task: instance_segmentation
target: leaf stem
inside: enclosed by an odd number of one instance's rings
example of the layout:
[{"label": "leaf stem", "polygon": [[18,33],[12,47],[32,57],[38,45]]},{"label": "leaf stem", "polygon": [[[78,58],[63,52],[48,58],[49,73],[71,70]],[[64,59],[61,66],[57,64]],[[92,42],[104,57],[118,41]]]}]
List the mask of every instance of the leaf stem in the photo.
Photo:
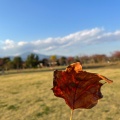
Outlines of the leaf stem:
[{"label": "leaf stem", "polygon": [[72,120],[73,116],[73,109],[71,109],[71,111],[70,120]]}]

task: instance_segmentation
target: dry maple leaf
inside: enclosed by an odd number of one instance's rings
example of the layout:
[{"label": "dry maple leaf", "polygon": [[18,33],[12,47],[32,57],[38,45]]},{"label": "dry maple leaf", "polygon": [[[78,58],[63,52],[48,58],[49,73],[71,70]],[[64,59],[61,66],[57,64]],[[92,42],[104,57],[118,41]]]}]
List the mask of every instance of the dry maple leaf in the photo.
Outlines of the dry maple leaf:
[{"label": "dry maple leaf", "polygon": [[93,107],[97,104],[98,100],[103,97],[101,92],[100,90],[101,86],[105,83],[100,83],[100,80],[105,80],[105,82],[110,83],[112,83],[112,81],[101,75],[84,71],[82,71],[82,67],[80,63],[78,62],[77,62],[70,65],[66,68],[66,70],[61,71],[55,70],[54,73],[53,87],[52,89],[54,93],[55,96],[60,97],[64,99],[65,99],[67,105],[73,110],[79,108],[84,108],[89,109]]}]

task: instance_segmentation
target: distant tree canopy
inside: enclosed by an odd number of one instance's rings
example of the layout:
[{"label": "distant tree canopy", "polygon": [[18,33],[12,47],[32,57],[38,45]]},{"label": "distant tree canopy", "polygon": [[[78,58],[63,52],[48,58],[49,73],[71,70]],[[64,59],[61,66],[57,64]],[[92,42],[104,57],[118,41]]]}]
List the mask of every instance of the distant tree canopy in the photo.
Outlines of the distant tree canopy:
[{"label": "distant tree canopy", "polygon": [[45,58],[42,60],[41,59],[41,64],[42,62],[43,66],[47,66],[48,68],[49,64],[49,60]]},{"label": "distant tree canopy", "polygon": [[52,55],[51,57],[50,55],[50,60],[51,62],[55,62],[57,60],[57,56],[56,55]]},{"label": "distant tree canopy", "polygon": [[120,51],[117,51],[112,54],[112,58],[114,61],[118,60],[116,61],[120,60]]},{"label": "distant tree canopy", "polygon": [[38,55],[31,53],[31,54],[27,56],[26,62],[26,66],[30,68],[33,68],[31,67],[35,68],[39,62],[39,58]]},{"label": "distant tree canopy", "polygon": [[82,56],[78,56],[72,57],[74,56],[66,57],[62,56],[57,58],[57,55],[52,55],[48,58],[43,58],[45,59],[40,60],[38,55],[33,53],[32,53],[28,55],[26,60],[24,62],[21,57],[22,56],[15,56],[12,61],[9,57],[0,58],[0,70],[4,71],[5,70],[14,69],[31,68],[42,67],[46,66],[45,67],[61,65],[61,66],[64,65],[68,65],[74,62],[79,62],[79,60],[82,64],[97,63],[111,62],[120,61],[120,51],[116,51],[112,53],[111,56],[107,56],[104,54],[95,54],[90,56],[86,55]]},{"label": "distant tree canopy", "polygon": [[50,55],[49,62],[50,67],[51,66],[55,66],[57,63],[57,56],[56,55],[52,55],[51,57]]},{"label": "distant tree canopy", "polygon": [[15,58],[14,56],[13,63],[15,68],[17,69],[22,68],[22,58],[20,56],[16,56]]},{"label": "distant tree canopy", "polygon": [[0,64],[1,68],[6,70],[10,68],[10,65],[11,61],[9,57],[3,57],[5,58],[0,58]]},{"label": "distant tree canopy", "polygon": [[60,65],[66,65],[67,63],[67,58],[63,56],[59,58],[59,61]]}]

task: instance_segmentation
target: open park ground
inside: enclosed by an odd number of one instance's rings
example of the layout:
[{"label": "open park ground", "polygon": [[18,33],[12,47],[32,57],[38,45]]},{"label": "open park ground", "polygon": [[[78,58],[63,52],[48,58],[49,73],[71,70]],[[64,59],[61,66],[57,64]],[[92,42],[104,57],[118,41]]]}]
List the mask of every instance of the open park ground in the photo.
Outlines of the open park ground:
[{"label": "open park ground", "polygon": [[[69,120],[70,116],[70,109],[66,104],[63,99],[55,97],[51,89],[53,86],[53,70],[49,68],[47,69],[39,70],[39,69],[28,71],[16,71],[18,72],[13,71],[10,73],[5,73],[4,75],[0,75],[0,120]],[[93,68],[85,66],[84,70],[89,72],[98,73],[105,76],[110,79],[113,80],[113,84],[107,84],[103,85],[101,90],[103,95],[103,97],[94,108],[90,109],[78,109],[74,110],[73,116],[73,120],[120,120],[120,64],[116,65],[112,65],[107,66],[97,67],[94,66]],[[55,69],[57,68],[52,68]]]}]

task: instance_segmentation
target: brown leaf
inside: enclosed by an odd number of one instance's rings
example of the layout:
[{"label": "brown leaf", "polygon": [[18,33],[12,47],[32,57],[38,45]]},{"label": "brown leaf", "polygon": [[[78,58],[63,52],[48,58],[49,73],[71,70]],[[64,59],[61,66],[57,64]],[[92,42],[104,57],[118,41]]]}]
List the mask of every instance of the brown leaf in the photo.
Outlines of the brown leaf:
[{"label": "brown leaf", "polygon": [[97,104],[98,100],[103,97],[101,92],[100,90],[101,86],[105,83],[101,83],[98,81],[103,80],[104,80],[108,83],[112,83],[112,81],[105,77],[101,75],[84,71],[82,71],[82,67],[80,63],[78,62],[76,62],[67,67],[65,71],[57,71],[59,70],[54,71],[54,75],[53,86],[52,90],[53,90],[55,96],[60,97],[64,99],[65,99],[66,103],[71,109],[84,108],[89,109],[93,107]]}]

